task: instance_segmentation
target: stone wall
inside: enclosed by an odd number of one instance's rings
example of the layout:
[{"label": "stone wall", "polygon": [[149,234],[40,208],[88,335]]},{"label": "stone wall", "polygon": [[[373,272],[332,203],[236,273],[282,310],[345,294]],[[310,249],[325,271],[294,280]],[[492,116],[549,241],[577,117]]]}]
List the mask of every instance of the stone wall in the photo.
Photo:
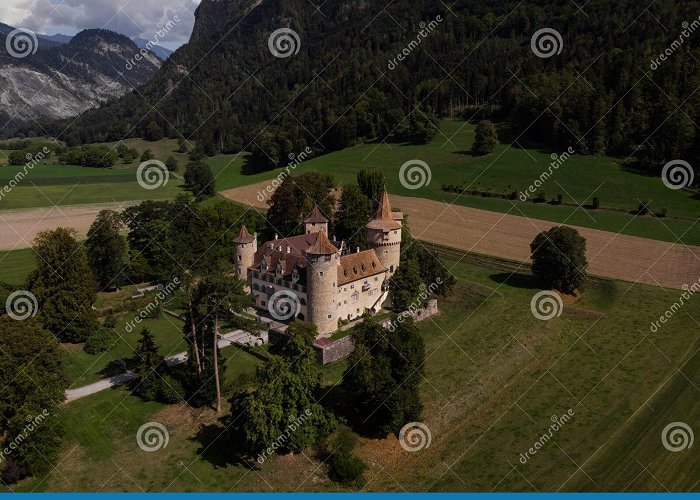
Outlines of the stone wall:
[{"label": "stone wall", "polygon": [[[325,338],[319,338],[314,343],[314,348],[316,352],[317,362],[323,365],[345,358],[354,350],[354,344],[350,335],[348,335],[336,341]],[[417,322],[424,320],[438,313],[439,312],[437,299],[431,299],[425,308],[420,309],[413,311],[408,311],[403,313],[413,318]],[[391,320],[387,319],[381,323],[386,329],[392,329]]]}]

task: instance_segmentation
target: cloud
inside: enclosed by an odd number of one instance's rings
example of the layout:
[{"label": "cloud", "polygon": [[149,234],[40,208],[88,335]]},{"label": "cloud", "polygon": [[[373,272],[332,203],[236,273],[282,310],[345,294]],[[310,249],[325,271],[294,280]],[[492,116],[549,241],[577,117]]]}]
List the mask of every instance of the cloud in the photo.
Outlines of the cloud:
[{"label": "cloud", "polygon": [[152,40],[159,28],[169,22],[173,22],[176,15],[179,20],[163,40],[167,42],[185,43],[189,38],[194,21],[193,13],[200,0],[62,0],[0,0],[0,21],[12,25],[25,27],[41,33],[60,31],[60,28],[72,28],[75,32],[89,28],[105,28],[132,37],[141,37]]}]

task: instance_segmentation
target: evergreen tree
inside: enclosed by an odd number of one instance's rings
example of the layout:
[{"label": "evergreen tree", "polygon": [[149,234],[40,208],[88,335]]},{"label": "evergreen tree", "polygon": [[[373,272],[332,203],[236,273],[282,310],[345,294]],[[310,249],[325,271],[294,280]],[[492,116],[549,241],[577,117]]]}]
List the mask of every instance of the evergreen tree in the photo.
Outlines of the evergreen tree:
[{"label": "evergreen tree", "polygon": [[348,416],[369,434],[385,435],[392,432],[398,432],[405,423],[419,420],[422,410],[419,392],[419,388],[425,355],[423,340],[414,321],[408,316],[399,320],[395,315],[392,319],[392,328],[386,329],[373,318],[367,317],[354,328],[352,335],[355,346],[354,350],[348,358],[348,367],[344,373],[342,386],[352,401],[353,414]]},{"label": "evergreen tree", "polygon": [[488,154],[494,151],[494,150],[499,143],[495,127],[491,121],[487,120],[484,120],[479,122],[475,130],[475,139],[472,148],[472,153],[479,156]]},{"label": "evergreen tree", "polygon": [[143,328],[136,348],[133,353],[136,364],[135,372],[138,376],[134,383],[134,387],[132,392],[145,400],[151,401],[157,399],[161,385],[159,372],[163,366],[164,358],[158,353],[158,347],[155,343],[153,336],[148,328]]},{"label": "evergreen tree", "polygon": [[337,232],[337,237],[346,242],[347,246],[354,250],[357,247],[364,249],[368,248],[366,227],[371,208],[371,202],[362,192],[356,184],[350,184],[343,187],[338,210],[336,217],[335,227]]},{"label": "evergreen tree", "polygon": [[178,163],[176,159],[172,156],[168,156],[168,157],[165,162],[166,169],[170,172],[176,172],[178,169]]},{"label": "evergreen tree", "polygon": [[409,260],[403,262],[392,277],[391,281],[392,285],[392,308],[397,312],[407,311],[411,306],[418,307],[422,304],[418,299],[420,293],[427,287],[422,280],[420,273],[420,268],[417,262],[413,260]]},{"label": "evergreen tree", "polygon": [[32,249],[36,257],[37,267],[28,278],[28,287],[37,299],[39,307],[39,316],[45,328],[63,342],[84,342],[97,327],[96,317],[92,307],[96,297],[96,286],[88,262],[84,247],[74,239],[76,232],[72,229],[59,228],[52,231],[40,232],[34,241]]},{"label": "evergreen tree", "polygon": [[121,275],[124,270],[125,259],[127,251],[126,242],[120,233],[123,223],[122,216],[113,210],[101,210],[88,231],[85,245],[89,264],[97,281],[102,289],[113,289],[118,287],[123,279]]},{"label": "evergreen tree", "polygon": [[574,228],[563,226],[556,226],[537,235],[531,244],[532,272],[542,283],[544,287],[560,290],[566,293],[572,293],[582,288],[587,275],[586,271],[588,264],[586,257],[586,240]]},{"label": "evergreen tree", "polygon": [[372,209],[376,208],[379,202],[380,197],[385,185],[385,181],[384,176],[380,170],[368,170],[362,169],[357,174],[357,183],[360,190],[372,203]]}]

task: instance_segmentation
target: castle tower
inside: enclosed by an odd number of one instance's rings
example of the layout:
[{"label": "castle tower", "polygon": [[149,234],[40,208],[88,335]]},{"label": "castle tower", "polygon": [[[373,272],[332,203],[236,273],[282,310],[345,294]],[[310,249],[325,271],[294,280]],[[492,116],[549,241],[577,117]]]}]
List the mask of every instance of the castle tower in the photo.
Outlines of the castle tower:
[{"label": "castle tower", "polygon": [[391,205],[389,201],[389,197],[385,187],[380,199],[379,206],[373,218],[367,225],[367,236],[369,245],[375,250],[381,262],[388,270],[387,274],[390,278],[399,267],[400,257],[401,233],[402,223],[396,218],[400,217],[392,211]]},{"label": "castle tower", "polygon": [[339,262],[339,250],[330,242],[325,231],[319,231],[315,244],[306,251],[307,263],[307,280],[308,292],[307,321],[317,324],[319,335],[328,334],[338,329],[336,303],[338,290],[337,285],[337,277]]},{"label": "castle tower", "polygon": [[254,256],[257,250],[257,240],[255,236],[250,235],[245,225],[242,225],[238,236],[233,240],[234,244],[234,256],[236,277],[247,282],[247,269],[254,264]]},{"label": "castle tower", "polygon": [[316,205],[313,210],[309,216],[304,220],[305,226],[305,234],[313,233],[315,232],[324,231],[328,234],[328,224],[329,220],[323,215]]}]

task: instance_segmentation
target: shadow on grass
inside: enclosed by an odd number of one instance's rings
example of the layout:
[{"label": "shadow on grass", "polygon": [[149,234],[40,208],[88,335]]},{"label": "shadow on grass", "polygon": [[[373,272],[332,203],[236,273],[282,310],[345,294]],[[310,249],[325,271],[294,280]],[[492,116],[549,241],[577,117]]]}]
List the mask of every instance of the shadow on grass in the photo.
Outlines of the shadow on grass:
[{"label": "shadow on grass", "polygon": [[505,284],[513,288],[534,289],[541,289],[541,283],[533,276],[529,274],[504,272],[490,275],[490,279],[500,284]]},{"label": "shadow on grass", "polygon": [[233,465],[237,465],[252,469],[257,469],[255,461],[244,458],[240,456],[232,450],[232,446],[228,437],[224,417],[222,417],[215,423],[202,426],[192,440],[201,446],[196,451],[201,457],[216,468],[221,468]]}]

